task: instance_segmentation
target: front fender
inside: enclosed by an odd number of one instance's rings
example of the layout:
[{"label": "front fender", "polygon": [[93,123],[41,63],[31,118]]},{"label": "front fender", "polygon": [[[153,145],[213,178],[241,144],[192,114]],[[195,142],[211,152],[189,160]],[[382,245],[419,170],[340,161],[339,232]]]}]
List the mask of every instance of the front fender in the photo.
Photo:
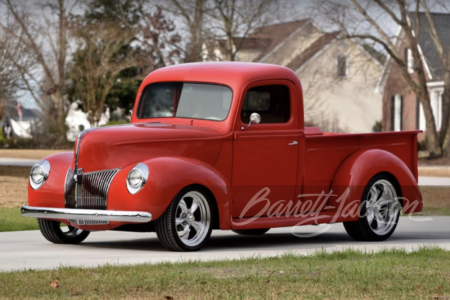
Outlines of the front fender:
[{"label": "front fender", "polygon": [[422,197],[416,180],[412,172],[401,159],[389,152],[377,149],[362,150],[355,153],[348,157],[341,165],[335,175],[332,184],[333,193],[339,197],[344,194],[347,188],[349,188],[349,193],[345,200],[341,200],[345,203],[338,203],[337,198],[330,199],[329,205],[333,207],[345,207],[354,201],[361,201],[362,195],[366,186],[372,177],[380,173],[388,173],[395,177],[399,184],[401,192],[403,208],[403,213],[412,213],[422,211],[423,207]]},{"label": "front fender", "polygon": [[159,157],[143,162],[149,169],[149,177],[142,190],[131,196],[126,187],[126,178],[129,172],[137,163],[132,164],[124,168],[115,176],[110,188],[108,196],[108,210],[121,210],[146,211],[151,213],[153,221],[160,217],[177,194],[181,190],[187,186],[196,184],[204,186],[210,190],[215,197],[219,214],[220,224],[221,229],[230,229],[230,203],[231,199],[230,190],[230,186],[226,179],[212,167],[201,162],[193,159],[181,157]]},{"label": "front fender", "polygon": [[32,189],[28,182],[28,202],[30,206],[61,208],[65,207],[64,189],[67,172],[71,165],[73,160],[73,152],[65,152],[52,155],[45,158],[50,164],[50,171],[49,176],[43,186],[36,190]]}]

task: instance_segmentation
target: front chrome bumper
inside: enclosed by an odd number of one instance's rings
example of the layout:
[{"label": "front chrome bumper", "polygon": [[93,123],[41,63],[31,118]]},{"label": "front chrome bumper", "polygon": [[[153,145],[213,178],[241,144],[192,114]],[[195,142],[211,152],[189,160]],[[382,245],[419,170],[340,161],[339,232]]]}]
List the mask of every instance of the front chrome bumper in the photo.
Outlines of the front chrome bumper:
[{"label": "front chrome bumper", "polygon": [[39,207],[23,206],[21,210],[23,216],[48,219],[65,219],[86,220],[111,221],[141,223],[151,222],[152,216],[149,212],[129,211],[120,211],[102,210],[80,209],[53,208],[43,207]]}]

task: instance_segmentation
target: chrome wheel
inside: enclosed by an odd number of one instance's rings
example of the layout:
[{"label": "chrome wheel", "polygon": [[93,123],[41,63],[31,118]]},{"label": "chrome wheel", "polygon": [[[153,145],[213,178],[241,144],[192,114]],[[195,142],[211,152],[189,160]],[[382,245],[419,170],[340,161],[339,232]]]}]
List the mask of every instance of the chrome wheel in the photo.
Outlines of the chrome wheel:
[{"label": "chrome wheel", "polygon": [[188,246],[194,247],[202,243],[208,234],[211,224],[211,215],[208,202],[204,195],[197,191],[190,191],[181,197],[181,199],[178,204],[175,215],[176,216],[175,220],[176,230],[181,241]]},{"label": "chrome wheel", "polygon": [[401,203],[399,200],[401,196],[401,189],[398,185],[395,178],[389,174],[380,174],[373,177],[366,186],[361,198],[363,201],[361,202],[359,218],[356,221],[344,222],[344,227],[347,232],[353,239],[361,241],[381,241],[385,240],[391,236],[395,230],[399,219],[401,208]]},{"label": "chrome wheel", "polygon": [[71,237],[75,237],[81,235],[83,232],[84,231],[75,227],[69,226],[65,227],[67,228],[63,227],[61,229],[62,233],[66,236]]},{"label": "chrome wheel", "polygon": [[166,210],[155,222],[155,230],[160,241],[163,246],[170,250],[177,251],[195,251],[201,249],[207,242],[211,234],[213,223],[213,215],[216,215],[213,196],[209,191],[202,187],[196,186],[191,186],[185,188],[177,194]]},{"label": "chrome wheel", "polygon": [[375,182],[370,189],[366,203],[366,219],[369,226],[375,234],[382,236],[389,232],[396,226],[400,207],[395,188],[390,182],[384,179],[382,179]]}]

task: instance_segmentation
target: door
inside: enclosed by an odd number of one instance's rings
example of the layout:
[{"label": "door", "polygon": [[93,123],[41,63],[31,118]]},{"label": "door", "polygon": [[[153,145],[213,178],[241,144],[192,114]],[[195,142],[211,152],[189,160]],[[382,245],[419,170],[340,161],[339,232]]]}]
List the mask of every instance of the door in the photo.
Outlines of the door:
[{"label": "door", "polygon": [[[278,80],[275,84],[259,84],[248,88],[243,99],[234,134],[233,149],[233,171],[232,184],[234,197],[232,213],[234,218],[274,215],[280,213],[288,202],[294,198],[298,166],[299,144],[299,133],[297,116],[298,110],[297,99],[293,99],[294,95],[290,84]],[[251,113],[257,113],[261,118],[260,124],[249,124]]]}]

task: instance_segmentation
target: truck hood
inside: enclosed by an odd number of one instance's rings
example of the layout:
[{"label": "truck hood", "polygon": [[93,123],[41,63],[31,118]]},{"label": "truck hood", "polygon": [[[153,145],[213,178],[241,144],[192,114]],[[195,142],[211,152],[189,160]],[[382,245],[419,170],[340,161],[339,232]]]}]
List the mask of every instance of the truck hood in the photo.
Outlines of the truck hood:
[{"label": "truck hood", "polygon": [[141,124],[132,124],[95,128],[84,133],[77,141],[75,148],[74,168],[76,159],[78,168],[83,168],[83,172],[88,172],[125,167],[131,164],[145,161],[155,157],[172,156],[181,156],[199,160],[210,165],[214,165],[220,152],[222,140],[222,135],[215,129],[195,126],[176,125],[161,123],[145,123]]}]

